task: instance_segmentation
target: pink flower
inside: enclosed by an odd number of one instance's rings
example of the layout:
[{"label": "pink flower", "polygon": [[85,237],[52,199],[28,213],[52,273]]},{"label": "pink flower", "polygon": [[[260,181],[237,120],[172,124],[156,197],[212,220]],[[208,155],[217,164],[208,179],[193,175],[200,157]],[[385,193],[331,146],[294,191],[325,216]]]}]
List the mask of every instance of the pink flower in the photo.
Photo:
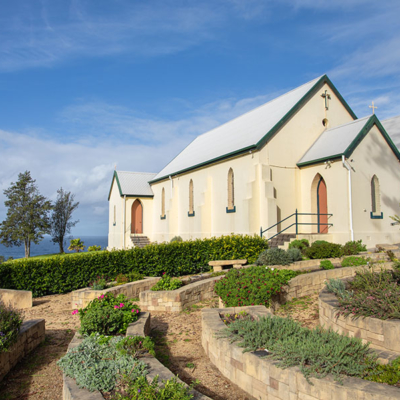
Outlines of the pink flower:
[{"label": "pink flower", "polygon": [[163,275],[167,274],[165,273],[167,272],[163,272]]},{"label": "pink flower", "polygon": [[104,298],[104,294],[100,296],[100,298]]},{"label": "pink flower", "polygon": [[139,310],[136,310],[136,313],[139,313]]},{"label": "pink flower", "polygon": [[133,310],[132,308],[131,312],[135,312],[134,308]]},{"label": "pink flower", "polygon": [[80,312],[76,309],[77,310],[74,310],[72,311],[72,315],[74,315]]},{"label": "pink flower", "polygon": [[114,308],[117,309],[120,307],[117,305],[115,305]]},{"label": "pink flower", "polygon": [[121,308],[125,306],[124,305],[123,303],[120,303],[120,306]]}]

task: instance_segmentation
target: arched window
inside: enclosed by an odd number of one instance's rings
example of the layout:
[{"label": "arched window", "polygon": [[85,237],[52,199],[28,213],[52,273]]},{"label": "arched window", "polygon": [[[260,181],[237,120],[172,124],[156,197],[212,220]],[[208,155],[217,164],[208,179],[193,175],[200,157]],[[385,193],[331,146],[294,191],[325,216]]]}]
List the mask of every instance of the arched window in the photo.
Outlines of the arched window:
[{"label": "arched window", "polygon": [[113,224],[115,227],[116,223],[116,205],[114,205],[113,210]]},{"label": "arched window", "polygon": [[375,219],[379,219],[383,218],[383,215],[381,211],[380,196],[380,189],[379,180],[376,175],[374,175],[371,180],[371,201],[372,205],[371,218]]},{"label": "arched window", "polygon": [[165,190],[166,189],[162,188],[161,199],[161,214],[160,218],[163,219],[167,218],[166,217],[165,210]]},{"label": "arched window", "polygon": [[194,189],[193,180],[190,180],[189,187],[189,209],[188,216],[193,216],[195,215],[194,208]]},{"label": "arched window", "polygon": [[228,174],[228,205],[226,209],[226,212],[235,212],[236,210],[234,199],[234,175],[233,170],[234,169],[230,168]]}]

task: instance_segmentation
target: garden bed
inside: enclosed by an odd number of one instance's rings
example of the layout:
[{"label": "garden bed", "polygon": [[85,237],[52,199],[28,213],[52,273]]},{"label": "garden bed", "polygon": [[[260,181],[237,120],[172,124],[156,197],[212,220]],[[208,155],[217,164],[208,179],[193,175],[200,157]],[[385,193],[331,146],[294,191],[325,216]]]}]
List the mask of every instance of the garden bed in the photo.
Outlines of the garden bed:
[{"label": "garden bed", "polygon": [[71,294],[72,299],[71,302],[71,309],[84,308],[93,300],[104,294],[108,293],[112,293],[116,295],[123,294],[129,298],[134,298],[139,297],[139,294],[143,291],[149,290],[162,278],[158,277],[148,277],[144,279],[137,281],[127,283],[122,285],[114,286],[101,290],[94,290],[89,287],[73,291]]},{"label": "garden bed", "polygon": [[223,278],[223,275],[215,277],[209,278],[185,285],[176,290],[166,291],[143,291],[139,294],[140,304],[140,308],[145,311],[156,311],[179,312],[192,305],[204,300],[211,299],[214,295],[214,288],[215,282]]},{"label": "garden bed", "polygon": [[0,353],[0,381],[4,378],[7,373],[24,357],[38,346],[42,342],[45,340],[45,319],[37,319],[35,320],[30,320],[22,323],[19,333],[17,341],[8,351]]},{"label": "garden bed", "polygon": [[[104,400],[103,395],[98,391],[90,392],[89,390],[78,387],[74,379],[68,377],[63,374],[63,400]],[[149,366],[149,373],[145,376],[152,381],[158,374],[160,382],[163,379],[169,379],[175,376],[155,358],[151,357],[144,357],[140,359]],[[150,329],[150,314],[147,312],[141,312],[137,321],[129,325],[126,336],[148,336]],[[68,348],[68,351],[78,346],[83,340],[78,333],[76,333]],[[191,391],[194,396],[194,400],[206,400],[210,397],[205,396],[194,390]]]},{"label": "garden bed", "polygon": [[[253,397],[261,400],[274,399],[284,400],[301,399],[313,400],[322,399],[341,399],[388,400],[400,399],[400,393],[398,388],[392,387],[355,378],[343,376],[341,384],[335,381],[332,375],[319,379],[310,377],[310,384],[298,367],[290,367],[286,369],[279,368],[276,361],[260,358],[256,351],[243,353],[243,349],[227,338],[217,338],[216,334],[226,327],[220,317],[221,312],[236,313],[244,310],[256,318],[271,315],[271,312],[261,305],[254,307],[241,307],[221,309],[208,309],[202,310],[202,345],[210,360],[221,372],[225,376]],[[393,360],[393,355],[386,355],[389,361]],[[385,358],[385,352],[380,355],[381,359]]]},{"label": "garden bed", "polygon": [[342,315],[337,315],[338,311],[336,308],[339,304],[338,298],[334,293],[330,293],[326,287],[319,293],[319,313],[320,325],[327,329],[330,328],[339,333],[342,334],[361,338],[364,343],[370,342],[372,348],[400,353],[400,319],[385,320],[371,317],[360,317],[354,318],[350,315],[346,317]]}]

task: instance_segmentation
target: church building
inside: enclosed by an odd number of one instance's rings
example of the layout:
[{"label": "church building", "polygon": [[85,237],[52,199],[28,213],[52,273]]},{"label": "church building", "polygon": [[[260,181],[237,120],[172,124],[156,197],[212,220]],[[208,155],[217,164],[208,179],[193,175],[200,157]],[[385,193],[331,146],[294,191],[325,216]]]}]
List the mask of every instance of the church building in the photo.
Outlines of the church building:
[{"label": "church building", "polygon": [[114,171],[109,196],[109,237],[108,248],[127,248],[149,242],[165,242],[178,235],[184,240],[233,234],[261,235],[268,239],[278,234],[287,233],[314,240],[323,239],[339,243],[361,239],[369,248],[379,243],[400,243],[400,227],[389,217],[400,213],[400,154],[389,135],[400,133],[400,116],[382,122],[373,114],[359,120],[328,77],[324,75],[305,84],[194,139],[189,145],[158,173]]}]

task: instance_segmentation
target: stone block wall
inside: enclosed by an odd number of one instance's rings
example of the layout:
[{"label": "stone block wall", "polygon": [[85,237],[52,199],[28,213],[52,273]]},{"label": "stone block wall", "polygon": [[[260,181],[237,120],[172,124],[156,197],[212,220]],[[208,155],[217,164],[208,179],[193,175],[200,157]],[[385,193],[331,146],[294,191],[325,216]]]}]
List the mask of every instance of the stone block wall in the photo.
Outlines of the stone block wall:
[{"label": "stone block wall", "polygon": [[19,309],[28,308],[32,308],[32,292],[23,290],[4,289],[0,289],[0,298],[6,305],[10,304],[14,307]]},{"label": "stone block wall", "polygon": [[133,298],[138,297],[141,292],[151,289],[161,278],[159,277],[151,277],[138,281],[132,282],[122,285],[117,286],[102,290],[93,290],[89,288],[85,288],[73,291],[72,296],[71,305],[72,303],[72,309],[77,309],[86,307],[91,301],[99,297],[100,295],[108,293],[114,293],[115,295],[122,294],[126,295],[129,298]]},{"label": "stone block wall", "polygon": [[331,328],[335,331],[341,334],[361,338],[364,343],[370,342],[370,346],[377,349],[391,351],[400,353],[400,320],[382,320],[370,317],[363,318],[361,317],[354,320],[349,316],[345,318],[341,316],[337,319],[335,307],[339,305],[336,297],[333,293],[329,293],[327,289],[323,289],[319,296],[319,315],[320,325],[326,329]]},{"label": "stone block wall", "polygon": [[210,278],[186,285],[176,290],[170,291],[144,291],[139,294],[141,310],[148,311],[156,311],[179,312],[188,307],[201,301],[212,298],[214,295],[214,290],[215,282],[224,277],[222,276],[219,276]]},{"label": "stone block wall", "polygon": [[28,320],[22,324],[17,342],[12,347],[9,351],[0,353],[0,381],[4,378],[7,373],[24,357],[37,347],[45,338],[45,319]]},{"label": "stone block wall", "polygon": [[354,399],[371,400],[398,400],[400,396],[398,388],[367,381],[356,378],[343,377],[343,384],[336,383],[331,375],[321,379],[311,378],[311,384],[307,382],[304,376],[297,367],[282,369],[277,366],[277,362],[259,357],[251,352],[243,353],[243,348],[238,347],[235,343],[230,343],[230,339],[217,338],[215,334],[225,327],[219,316],[219,312],[235,313],[244,309],[256,317],[270,315],[269,311],[262,306],[242,307],[220,309],[202,309],[202,345],[211,362],[218,368],[225,377],[245,391],[253,398],[260,400],[346,400]]}]

